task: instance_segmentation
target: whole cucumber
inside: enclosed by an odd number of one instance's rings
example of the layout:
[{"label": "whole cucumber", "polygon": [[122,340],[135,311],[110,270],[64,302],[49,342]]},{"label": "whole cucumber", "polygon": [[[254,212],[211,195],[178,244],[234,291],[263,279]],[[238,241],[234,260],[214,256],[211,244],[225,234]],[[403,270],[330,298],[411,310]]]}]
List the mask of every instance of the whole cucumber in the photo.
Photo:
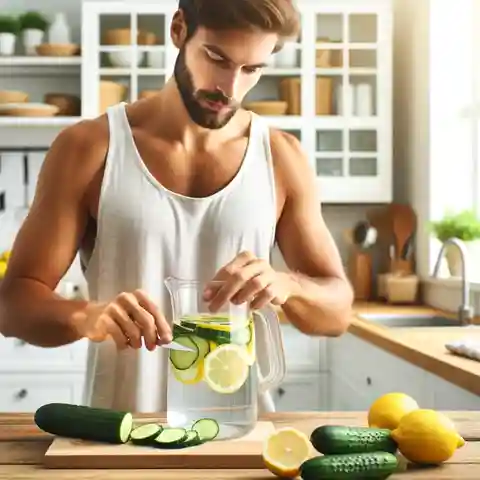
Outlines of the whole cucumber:
[{"label": "whole cucumber", "polygon": [[312,458],[304,462],[300,469],[300,475],[303,480],[320,480],[324,479],[333,480],[381,480],[385,479],[394,473],[398,467],[398,460],[394,454],[386,452],[373,452],[369,453],[362,453],[320,456]]},{"label": "whole cucumber", "polygon": [[395,453],[397,450],[397,445],[391,436],[391,431],[387,429],[382,429],[366,427],[357,427],[328,425],[324,425],[316,428],[311,434],[310,440],[314,448],[319,452],[325,454],[363,453],[385,451],[383,452]]}]

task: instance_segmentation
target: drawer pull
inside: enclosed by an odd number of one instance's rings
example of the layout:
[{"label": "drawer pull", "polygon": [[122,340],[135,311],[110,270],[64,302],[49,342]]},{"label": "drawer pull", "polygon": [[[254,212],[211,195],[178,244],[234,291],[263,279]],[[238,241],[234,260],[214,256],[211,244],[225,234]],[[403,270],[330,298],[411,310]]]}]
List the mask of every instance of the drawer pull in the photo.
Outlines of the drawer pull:
[{"label": "drawer pull", "polygon": [[367,385],[371,385],[372,383],[372,381],[370,377],[367,377],[366,381]]},{"label": "drawer pull", "polygon": [[17,340],[17,342],[16,342],[18,346],[24,346],[28,343],[26,341],[22,340]]},{"label": "drawer pull", "polygon": [[28,391],[25,389],[21,389],[16,395],[17,398],[19,399],[23,399],[28,395]]},{"label": "drawer pull", "polygon": [[278,394],[280,397],[284,395],[285,394],[285,390],[283,388],[279,388],[278,390]]}]

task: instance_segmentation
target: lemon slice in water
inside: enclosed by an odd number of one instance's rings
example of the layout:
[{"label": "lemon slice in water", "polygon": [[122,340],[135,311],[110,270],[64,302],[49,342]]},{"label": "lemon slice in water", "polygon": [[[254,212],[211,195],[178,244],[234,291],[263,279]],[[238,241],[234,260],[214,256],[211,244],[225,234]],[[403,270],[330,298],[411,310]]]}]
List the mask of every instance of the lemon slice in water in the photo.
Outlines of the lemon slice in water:
[{"label": "lemon slice in water", "polygon": [[219,393],[230,394],[239,390],[247,380],[249,375],[249,358],[244,348],[234,344],[225,344],[219,346],[208,354],[205,359],[204,368],[204,379],[213,391]]}]

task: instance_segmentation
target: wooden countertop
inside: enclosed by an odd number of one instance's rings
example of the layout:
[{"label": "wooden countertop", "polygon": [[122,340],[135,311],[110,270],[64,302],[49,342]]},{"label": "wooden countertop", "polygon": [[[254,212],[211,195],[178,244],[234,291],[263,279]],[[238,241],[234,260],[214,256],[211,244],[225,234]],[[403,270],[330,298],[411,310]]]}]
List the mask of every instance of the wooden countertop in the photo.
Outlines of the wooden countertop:
[{"label": "wooden countertop", "polygon": [[[50,470],[43,467],[43,456],[52,440],[51,436],[39,430],[34,424],[32,414],[0,414],[0,480],[128,480],[132,479],[155,480],[169,479],[184,480],[246,480],[250,479],[267,480],[276,478],[266,470],[77,470]],[[477,480],[480,476],[480,412],[445,412],[455,423],[459,432],[467,441],[466,445],[457,451],[451,459],[440,467],[419,469],[410,464],[407,471],[388,477],[394,480]],[[296,412],[294,413],[278,413],[265,415],[262,419],[273,421],[277,427],[292,426],[309,435],[316,426],[327,424],[366,425],[366,412]],[[158,416],[141,414],[135,417],[158,419]]]},{"label": "wooden countertop", "polygon": [[[466,327],[456,326],[456,315],[426,306],[397,306],[368,302],[354,304],[355,317],[349,328],[349,332],[407,361],[475,394],[480,396],[480,362],[451,354],[444,346],[446,342],[467,337],[480,341],[480,328],[471,330]],[[383,326],[361,318],[361,313],[416,314],[437,314],[452,318],[452,327],[391,328]],[[288,323],[288,319],[280,311],[279,316],[282,322]],[[474,324],[480,325],[480,318],[474,318]]]}]

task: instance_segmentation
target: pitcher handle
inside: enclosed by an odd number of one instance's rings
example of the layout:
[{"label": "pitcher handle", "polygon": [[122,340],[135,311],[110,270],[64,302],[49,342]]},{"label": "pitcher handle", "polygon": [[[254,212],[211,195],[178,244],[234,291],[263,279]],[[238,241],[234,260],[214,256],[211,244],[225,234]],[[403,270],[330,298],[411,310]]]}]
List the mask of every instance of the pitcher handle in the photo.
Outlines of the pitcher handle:
[{"label": "pitcher handle", "polygon": [[274,309],[270,306],[261,310],[255,310],[254,312],[262,321],[267,333],[266,343],[267,355],[269,366],[267,375],[259,381],[259,389],[260,393],[264,393],[269,390],[279,385],[284,379],[286,372],[285,358],[282,333],[279,324],[279,319]]}]

